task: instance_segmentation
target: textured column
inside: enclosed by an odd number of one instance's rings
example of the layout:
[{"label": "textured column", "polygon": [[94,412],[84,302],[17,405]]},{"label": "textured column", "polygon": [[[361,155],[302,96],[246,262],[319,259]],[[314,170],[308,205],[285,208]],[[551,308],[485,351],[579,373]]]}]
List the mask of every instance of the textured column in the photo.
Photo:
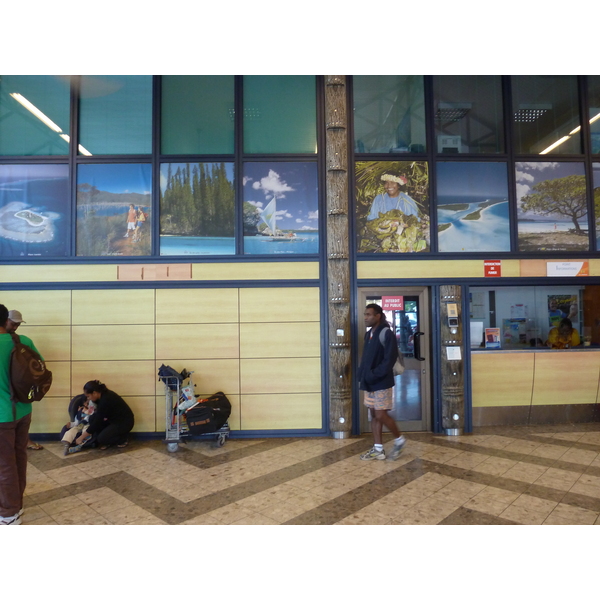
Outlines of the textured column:
[{"label": "textured column", "polygon": [[348,153],[346,95],[346,80],[344,76],[325,76],[326,161],[327,228],[328,331],[329,335],[329,404],[330,428],[334,437],[345,438],[350,436],[352,421],[350,309],[349,231],[348,212]]}]

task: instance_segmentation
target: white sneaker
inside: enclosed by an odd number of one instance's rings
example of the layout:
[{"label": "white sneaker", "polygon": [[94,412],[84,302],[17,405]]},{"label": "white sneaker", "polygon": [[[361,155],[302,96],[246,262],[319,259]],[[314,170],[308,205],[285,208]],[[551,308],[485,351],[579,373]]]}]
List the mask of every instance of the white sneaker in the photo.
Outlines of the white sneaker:
[{"label": "white sneaker", "polygon": [[406,439],[404,436],[400,436],[399,441],[395,441],[392,449],[389,455],[389,460],[397,460],[403,450],[406,443]]},{"label": "white sneaker", "polygon": [[0,525],[20,525],[21,523],[21,519],[22,511],[20,511],[20,512],[10,517],[0,517]]}]

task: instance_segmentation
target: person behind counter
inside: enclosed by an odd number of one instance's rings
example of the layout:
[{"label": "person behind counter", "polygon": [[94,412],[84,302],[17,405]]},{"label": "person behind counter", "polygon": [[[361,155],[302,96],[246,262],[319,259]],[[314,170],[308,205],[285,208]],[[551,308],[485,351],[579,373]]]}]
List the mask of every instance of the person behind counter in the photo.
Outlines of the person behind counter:
[{"label": "person behind counter", "polygon": [[76,443],[80,448],[91,436],[96,444],[102,449],[114,444],[121,448],[127,447],[128,441],[128,435],[134,425],[134,414],[122,397],[107,388],[105,384],[95,380],[86,382],[83,388],[84,393],[91,406],[95,408],[95,412],[90,421],[88,428],[76,439]]},{"label": "person behind counter", "polygon": [[580,337],[576,329],[573,328],[571,320],[568,318],[562,318],[557,327],[554,327],[550,330],[546,344],[548,347],[556,349],[566,349],[581,345]]}]

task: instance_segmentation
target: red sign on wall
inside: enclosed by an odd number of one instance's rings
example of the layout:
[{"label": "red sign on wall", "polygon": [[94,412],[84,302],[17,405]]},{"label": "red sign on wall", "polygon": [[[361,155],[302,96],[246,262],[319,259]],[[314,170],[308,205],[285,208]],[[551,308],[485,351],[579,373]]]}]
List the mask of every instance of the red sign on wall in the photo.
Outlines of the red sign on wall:
[{"label": "red sign on wall", "polygon": [[404,297],[402,296],[398,297],[382,296],[382,310],[404,310]]},{"label": "red sign on wall", "polygon": [[490,260],[486,260],[484,263],[484,277],[501,277],[501,261],[498,260],[494,261]]}]

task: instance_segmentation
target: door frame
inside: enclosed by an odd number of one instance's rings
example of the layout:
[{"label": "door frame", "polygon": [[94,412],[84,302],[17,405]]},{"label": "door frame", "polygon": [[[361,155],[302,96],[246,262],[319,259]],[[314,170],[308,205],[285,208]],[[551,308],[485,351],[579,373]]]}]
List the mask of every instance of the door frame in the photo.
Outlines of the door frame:
[{"label": "door frame", "polygon": [[[406,296],[417,296],[419,300],[419,331],[425,333],[420,339],[421,356],[425,357],[425,361],[420,362],[421,378],[420,382],[421,396],[421,421],[398,421],[399,426],[402,431],[432,431],[432,354],[431,287],[420,285],[380,285],[376,286],[359,287],[357,291],[357,300],[355,313],[357,328],[357,366],[360,362],[364,343],[363,309],[366,304],[367,296],[399,295]],[[367,410],[362,401],[362,390],[358,390],[358,383],[355,372],[354,380],[357,393],[357,417],[356,421],[359,433],[366,433],[370,431]]]}]

